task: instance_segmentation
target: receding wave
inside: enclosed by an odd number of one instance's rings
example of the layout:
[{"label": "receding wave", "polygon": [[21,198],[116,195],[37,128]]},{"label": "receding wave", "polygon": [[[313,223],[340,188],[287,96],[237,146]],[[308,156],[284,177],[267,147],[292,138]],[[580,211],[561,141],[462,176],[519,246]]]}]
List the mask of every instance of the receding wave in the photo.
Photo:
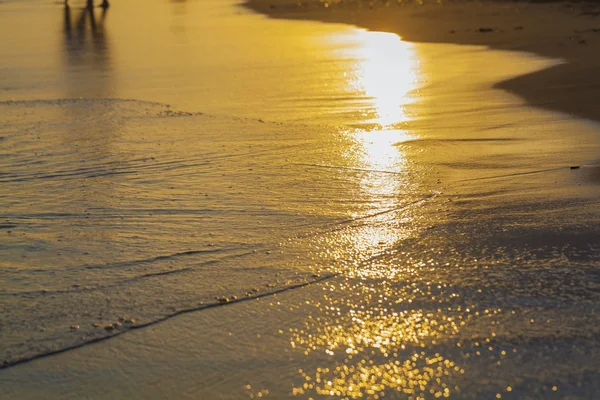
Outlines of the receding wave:
[{"label": "receding wave", "polygon": [[[314,272],[345,260],[342,254],[333,258],[316,256],[332,235],[346,241],[350,231],[386,221],[430,198],[407,184],[403,200],[374,202],[369,192],[356,193],[356,178],[381,174],[405,181],[407,174],[355,166],[341,156],[324,165],[320,156],[333,127],[269,123],[259,120],[175,110],[165,104],[132,100],[104,99],[65,99],[0,102],[6,122],[0,129],[2,149],[0,182],[5,190],[0,221],[4,239],[0,248],[7,254],[2,265],[0,301],[3,342],[0,348],[0,361],[6,366],[77,347],[186,312],[271,294],[319,281],[328,275]],[[339,177],[339,167],[354,176],[351,180]],[[319,187],[328,189],[315,196]]]}]

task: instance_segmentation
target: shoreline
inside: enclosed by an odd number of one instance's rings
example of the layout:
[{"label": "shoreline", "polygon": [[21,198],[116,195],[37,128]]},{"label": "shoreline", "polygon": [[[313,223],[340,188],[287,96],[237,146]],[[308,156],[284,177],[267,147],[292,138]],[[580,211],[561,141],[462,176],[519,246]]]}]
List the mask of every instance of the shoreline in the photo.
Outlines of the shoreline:
[{"label": "shoreline", "polygon": [[[312,107],[334,112],[339,98],[324,90],[311,91],[311,84],[329,83],[329,68],[313,68],[321,60],[329,67],[332,56],[311,58],[322,32],[363,32],[348,26],[268,20],[247,10],[240,19],[224,19],[237,10],[231,5],[223,19],[211,19],[206,2],[184,2],[176,6],[199,7],[196,11],[178,9],[193,25],[202,17],[211,24],[190,37],[200,44],[210,34],[221,53],[233,52],[230,41],[218,41],[231,31],[235,49],[252,49],[263,36],[278,39],[238,64],[214,52],[216,69],[194,69],[193,55],[209,59],[210,48],[184,47],[172,64],[149,63],[168,79],[161,85],[156,75],[127,75],[126,43],[137,44],[133,32],[153,43],[170,31],[169,3],[160,2],[152,15],[158,22],[139,32],[119,31],[123,24],[106,25],[119,41],[112,42],[112,82],[96,74],[75,75],[70,90],[86,80],[100,84],[83,94],[110,87],[153,101],[85,100],[11,104],[2,143],[9,149],[6,165],[12,165],[6,239],[12,267],[3,275],[11,296],[5,295],[6,354],[59,346],[109,332],[116,337],[0,369],[0,398],[129,398],[133,399],[350,398],[589,398],[599,391],[600,321],[597,265],[600,260],[600,187],[596,167],[585,163],[599,153],[598,124],[531,107],[520,97],[493,88],[510,84],[550,108],[594,115],[592,76],[596,56],[589,44],[578,44],[560,55],[554,39],[533,34],[534,7],[520,23],[496,7],[517,5],[497,3],[412,7],[388,13],[386,8],[351,12],[356,3],[323,12],[323,6],[305,15],[362,20],[389,32],[412,29],[397,22],[412,22],[413,38],[481,40],[527,53],[513,54],[468,46],[413,45],[426,85],[406,113],[419,116],[394,130],[343,133],[335,123],[319,125],[303,100],[322,95]],[[238,103],[255,105],[259,118],[180,112],[165,103],[169,90],[185,99],[185,88],[199,90],[202,74],[223,92],[250,78],[243,70],[261,70]],[[537,47],[569,62],[573,88],[544,76],[565,73],[558,65],[529,54]],[[299,112],[265,111],[250,100],[285,85],[275,98]],[[372,61],[386,66],[382,94],[405,95],[388,84],[406,65],[375,56]],[[506,29],[479,21],[475,8],[511,25],[523,23],[523,29]],[[121,5],[130,11],[109,16],[127,21],[143,4]],[[221,77],[242,76],[228,84],[214,72],[229,65],[239,66]],[[349,71],[365,53],[359,53],[333,71]],[[307,29],[311,39],[307,52],[294,52]],[[567,103],[573,94],[592,96],[589,103]],[[455,28],[441,24],[448,12],[456,12]],[[71,56],[72,70],[91,65]],[[148,82],[158,83],[154,93],[142,90]],[[168,40],[156,49],[180,48]],[[140,86],[125,87],[123,77],[136,81]],[[305,113],[306,125],[290,118]],[[269,115],[288,115],[286,119],[269,121]],[[519,35],[532,35],[516,48]],[[552,64],[534,75],[526,71]],[[306,14],[290,9],[295,20]]]},{"label": "shoreline", "polygon": [[562,64],[497,83],[494,87],[517,95],[533,106],[548,110],[566,113],[577,117],[600,122],[600,105],[595,101],[600,93],[600,83],[594,80],[596,71],[600,70],[600,4],[559,2],[554,3],[490,2],[456,2],[440,4],[397,4],[374,3],[371,7],[364,0],[350,3],[333,1],[327,8],[320,0],[307,0],[300,2],[293,0],[248,0],[242,5],[254,11],[275,19],[308,20],[350,24],[372,31],[380,31],[397,34],[403,41],[419,43],[440,43],[487,46],[491,49],[527,52],[555,60],[564,60]]}]

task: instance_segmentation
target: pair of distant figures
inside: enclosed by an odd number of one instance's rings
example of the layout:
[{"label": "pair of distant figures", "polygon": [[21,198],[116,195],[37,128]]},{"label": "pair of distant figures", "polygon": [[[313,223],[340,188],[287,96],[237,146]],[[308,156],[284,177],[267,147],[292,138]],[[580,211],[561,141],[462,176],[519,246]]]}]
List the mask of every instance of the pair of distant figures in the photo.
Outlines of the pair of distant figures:
[{"label": "pair of distant figures", "polygon": [[[108,0],[102,0],[101,7],[105,9],[109,7],[109,5],[110,5]],[[93,8],[93,0],[87,0],[87,7],[89,8]],[[64,5],[65,3],[65,7],[69,7],[70,5],[70,0],[65,0]]]}]

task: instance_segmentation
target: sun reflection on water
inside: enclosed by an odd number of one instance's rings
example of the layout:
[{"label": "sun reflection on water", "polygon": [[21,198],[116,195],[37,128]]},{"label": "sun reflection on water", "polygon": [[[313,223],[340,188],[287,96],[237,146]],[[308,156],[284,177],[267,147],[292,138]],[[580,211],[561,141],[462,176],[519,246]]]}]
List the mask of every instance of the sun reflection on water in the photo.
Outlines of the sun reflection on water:
[{"label": "sun reflection on water", "polygon": [[391,229],[385,223],[402,218],[394,210],[401,208],[417,189],[409,183],[406,156],[397,144],[414,138],[400,126],[411,119],[405,107],[415,100],[411,93],[417,88],[418,59],[413,45],[402,41],[394,34],[356,30],[352,38],[355,45],[342,51],[355,60],[355,66],[347,74],[347,90],[364,97],[365,103],[363,115],[367,122],[363,129],[349,129],[346,133],[352,145],[347,149],[346,156],[349,161],[366,172],[358,177],[359,190],[364,198],[366,206],[357,212],[353,213],[352,217],[381,214],[374,223],[364,226],[355,233],[355,247],[361,252],[388,246],[405,237],[406,232],[398,229]]},{"label": "sun reflection on water", "polygon": [[412,103],[415,99],[411,92],[417,88],[419,63],[414,50],[414,45],[403,41],[396,35],[388,33],[356,30],[350,38],[344,36],[344,41],[349,41],[354,45],[343,47],[340,51],[342,57],[348,57],[356,60],[354,67],[351,71],[345,73],[348,85],[347,90],[356,95],[364,96],[366,100],[362,115],[369,123],[373,123],[380,129],[389,129],[409,120],[410,116],[406,110],[406,105]]},{"label": "sun reflection on water", "polygon": [[[449,397],[457,388],[457,379],[466,372],[454,361],[436,350],[436,343],[456,335],[464,322],[454,316],[457,311],[449,307],[445,313],[440,308],[429,310],[398,306],[405,300],[413,300],[415,287],[394,287],[388,284],[367,283],[357,284],[348,281],[339,287],[330,286],[326,292],[341,290],[355,292],[353,297],[337,301],[334,295],[325,295],[322,301],[314,306],[318,308],[317,316],[306,320],[304,329],[291,330],[291,347],[301,349],[307,357],[314,352],[323,352],[331,357],[331,364],[299,371],[303,380],[302,384],[295,387],[292,393],[296,395],[307,395],[316,394],[328,397],[353,398],[378,398],[395,391],[401,393],[409,399],[416,399]],[[344,357],[344,362],[336,362],[340,356]]]},{"label": "sun reflection on water", "polygon": [[[356,202],[363,206],[348,212],[356,224],[324,240],[324,248],[336,248],[344,261],[336,271],[343,281],[325,283],[324,297],[312,304],[316,311],[305,321],[303,329],[291,330],[290,345],[308,355],[322,352],[331,357],[331,363],[312,369],[300,370],[303,382],[294,388],[292,393],[300,396],[313,395],[348,398],[378,398],[388,393],[400,393],[410,399],[449,397],[456,388],[456,378],[465,372],[451,359],[435,351],[436,344],[456,335],[464,323],[453,316],[457,311],[449,308],[444,313],[437,305],[430,282],[422,282],[424,270],[430,265],[407,257],[389,257],[394,251],[394,246],[418,230],[418,211],[410,207],[428,196],[414,178],[414,167],[398,144],[414,138],[400,126],[411,119],[405,106],[414,100],[411,95],[417,84],[418,62],[412,45],[391,34],[357,30],[354,40],[356,45],[342,50],[356,59],[355,67],[346,72],[348,91],[365,98],[362,129],[348,128],[344,133],[348,146],[343,156],[351,171],[356,171]],[[429,295],[435,308],[412,303]]]},{"label": "sun reflection on water", "polygon": [[411,99],[406,95],[415,88],[415,71],[416,65],[411,43],[402,42],[396,35],[377,32],[367,32],[363,35],[364,43],[362,50],[364,59],[360,66],[360,73],[355,83],[358,88],[362,88],[368,96],[372,98],[377,112],[376,122],[384,127],[403,122],[409,119],[404,106],[409,103]]}]

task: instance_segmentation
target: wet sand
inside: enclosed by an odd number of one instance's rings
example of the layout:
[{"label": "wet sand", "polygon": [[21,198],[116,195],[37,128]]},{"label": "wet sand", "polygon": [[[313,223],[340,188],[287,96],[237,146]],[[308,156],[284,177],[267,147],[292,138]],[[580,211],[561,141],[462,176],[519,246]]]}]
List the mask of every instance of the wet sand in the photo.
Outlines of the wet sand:
[{"label": "wet sand", "polygon": [[248,0],[246,6],[273,18],[313,20],[351,24],[374,31],[393,32],[408,42],[450,43],[488,46],[494,49],[524,51],[550,58],[565,60],[564,64],[506,81],[498,83],[497,87],[519,95],[535,106],[568,113],[576,116],[600,121],[600,106],[596,100],[600,91],[597,75],[600,68],[600,5],[589,2],[576,3],[564,2],[537,3],[519,2],[464,2],[425,2],[420,5],[413,2],[354,1],[280,0]]},{"label": "wet sand", "polygon": [[[598,394],[600,346],[599,276],[600,211],[597,156],[600,152],[599,124],[531,107],[536,101],[499,90],[497,82],[516,82],[532,96],[543,88],[534,83],[537,76],[559,69],[560,57],[586,70],[595,64],[576,61],[592,48],[579,43],[562,54],[541,52],[557,43],[544,41],[542,31],[519,45],[502,34],[520,37],[529,21],[546,18],[532,11],[515,32],[472,32],[484,25],[465,9],[464,40],[472,45],[407,44],[390,35],[357,33],[368,43],[392,43],[382,51],[406,52],[407,60],[417,60],[419,82],[415,87],[393,80],[394,70],[380,80],[356,76],[368,89],[353,101],[371,105],[358,118],[341,118],[328,107],[357,110],[321,87],[320,97],[304,98],[306,83],[335,82],[336,71],[351,74],[362,58],[327,69],[327,57],[320,58],[315,81],[286,65],[269,87],[299,92],[287,110],[253,107],[247,113],[285,119],[284,123],[177,110],[166,105],[110,99],[2,103],[10,122],[3,132],[13,176],[4,176],[11,192],[10,236],[6,242],[13,267],[4,289],[25,293],[3,293],[13,331],[1,333],[14,342],[7,359],[17,363],[0,371],[0,398],[201,398],[214,399],[265,398],[322,398],[593,399]],[[565,112],[569,97],[593,91],[593,78],[579,74],[572,93],[552,84],[538,105]],[[103,324],[119,321],[119,317],[133,318],[110,331],[119,337],[17,365],[19,357],[39,354],[39,345],[51,350],[106,334]],[[296,11],[261,3],[272,16],[342,21],[345,11]],[[143,92],[147,100],[175,99],[184,82],[171,77],[172,88]],[[241,243],[250,254],[215,262],[210,254],[228,253],[230,244]],[[486,44],[495,36],[497,49],[531,50],[555,60],[515,52],[491,51],[471,44]],[[376,45],[359,49],[367,65],[382,61]],[[489,25],[507,16],[489,10],[516,5],[469,4],[489,11]],[[453,20],[453,27],[435,25],[430,42],[461,27]],[[395,21],[396,14],[376,9],[355,14],[380,13],[369,21]],[[151,76],[130,89],[115,81],[114,92],[135,95]],[[397,112],[390,124],[384,124],[389,106]],[[577,115],[593,112],[576,101]],[[183,103],[188,107],[196,100],[188,92]],[[42,274],[42,279],[29,279],[28,270]],[[298,124],[305,109],[313,112]],[[89,82],[98,82],[90,68]],[[388,83],[398,88],[389,96]],[[102,139],[111,132],[110,146]]]}]

